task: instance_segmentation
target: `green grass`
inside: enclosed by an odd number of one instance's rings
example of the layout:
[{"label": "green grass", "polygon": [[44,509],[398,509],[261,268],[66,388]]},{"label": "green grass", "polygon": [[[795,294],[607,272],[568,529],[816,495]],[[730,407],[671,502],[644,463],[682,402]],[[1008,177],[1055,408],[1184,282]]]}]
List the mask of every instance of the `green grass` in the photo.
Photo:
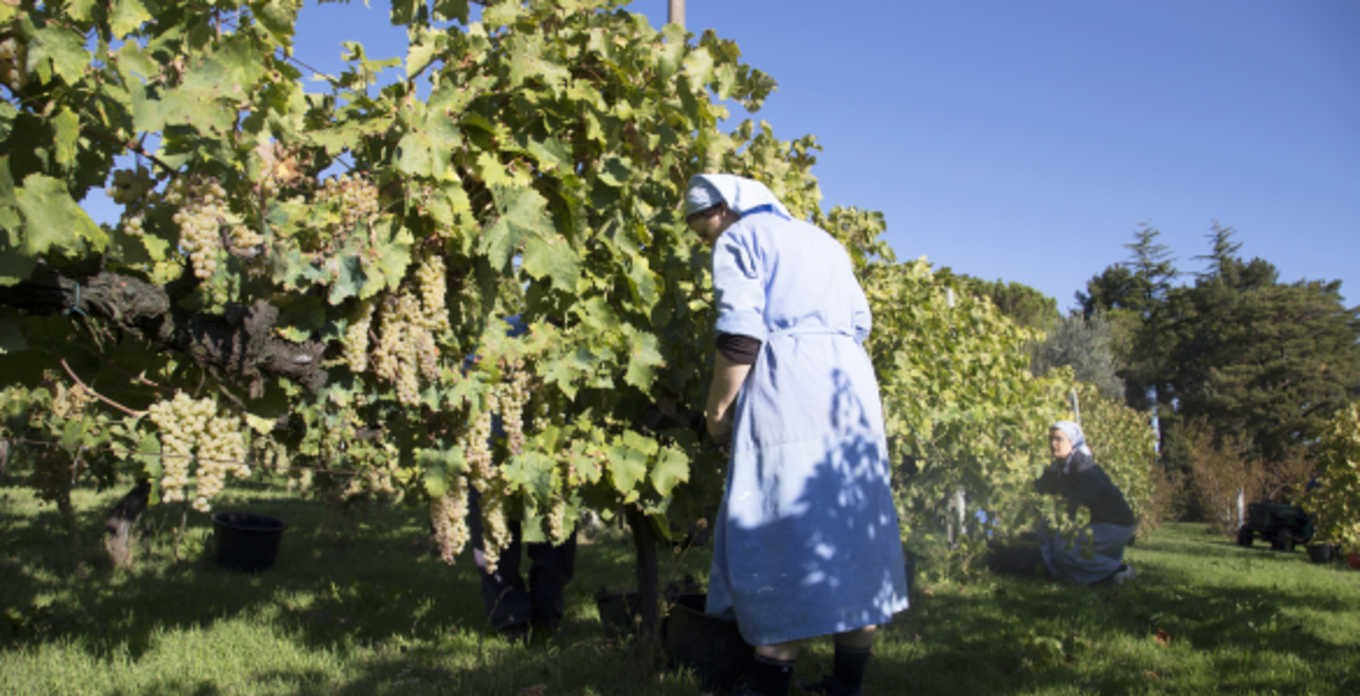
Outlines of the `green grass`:
[{"label": "green grass", "polygon": [[[541,684],[543,694],[696,694],[691,676],[658,670],[631,647],[605,640],[591,598],[598,588],[623,589],[633,584],[632,544],[620,530],[608,529],[581,547],[566,620],[558,633],[523,644],[509,644],[489,631],[481,610],[476,574],[467,555],[446,567],[429,550],[422,511],[412,507],[360,506],[346,512],[261,491],[236,491],[219,509],[247,509],[281,517],[290,523],[276,567],[253,576],[222,571],[210,562],[208,517],[192,513],[176,559],[172,539],[180,518],[177,509],[154,507],[141,522],[147,535],[134,570],[113,572],[98,560],[99,517],[119,494],[77,491],[78,531],[68,536],[52,506],[40,505],[26,489],[0,487],[0,694],[522,694]],[[1128,552],[1140,576],[1124,587],[1083,588],[987,575],[964,582],[936,581],[920,589],[914,607],[883,631],[867,686],[875,694],[1360,693],[1360,571],[1309,564],[1304,554],[1240,548],[1197,525],[1167,525]],[[662,554],[663,582],[691,572],[703,579],[708,559],[702,548],[678,560]],[[829,664],[830,646],[824,641],[812,644],[798,666],[799,678],[816,678]]]}]

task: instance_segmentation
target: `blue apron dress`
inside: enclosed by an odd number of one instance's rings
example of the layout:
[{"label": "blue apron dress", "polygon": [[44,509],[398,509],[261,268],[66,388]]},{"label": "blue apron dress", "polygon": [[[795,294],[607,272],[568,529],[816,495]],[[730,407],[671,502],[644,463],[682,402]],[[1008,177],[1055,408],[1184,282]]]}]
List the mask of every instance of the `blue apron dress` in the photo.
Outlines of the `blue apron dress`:
[{"label": "blue apron dress", "polygon": [[763,344],[734,405],[734,430],[724,498],[716,522],[707,612],[736,619],[743,637],[752,645],[768,645],[839,632],[885,622],[908,605],[900,531],[891,491],[881,403],[871,362],[861,344],[871,328],[869,308],[844,248],[823,230],[763,207],[749,211],[721,235],[714,247],[713,278],[718,308],[717,331],[759,338]]}]

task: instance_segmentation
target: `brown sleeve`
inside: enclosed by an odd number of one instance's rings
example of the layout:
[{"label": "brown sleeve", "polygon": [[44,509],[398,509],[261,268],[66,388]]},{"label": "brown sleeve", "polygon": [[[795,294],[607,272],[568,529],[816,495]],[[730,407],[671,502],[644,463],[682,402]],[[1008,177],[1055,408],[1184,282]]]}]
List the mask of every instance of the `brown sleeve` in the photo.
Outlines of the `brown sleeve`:
[{"label": "brown sleeve", "polygon": [[738,334],[720,333],[717,338],[717,348],[723,355],[734,363],[739,364],[750,365],[755,363],[761,344],[760,340],[749,336]]}]

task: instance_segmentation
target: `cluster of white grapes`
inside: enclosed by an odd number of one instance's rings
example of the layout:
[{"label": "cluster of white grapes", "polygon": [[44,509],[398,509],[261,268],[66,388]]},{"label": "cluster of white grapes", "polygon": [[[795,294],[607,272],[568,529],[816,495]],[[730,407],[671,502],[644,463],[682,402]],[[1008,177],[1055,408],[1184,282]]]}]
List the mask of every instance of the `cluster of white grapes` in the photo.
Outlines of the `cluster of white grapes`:
[{"label": "cluster of white grapes", "polygon": [[262,142],[255,148],[255,152],[260,158],[260,178],[256,183],[259,192],[267,197],[276,193],[282,188],[296,183],[303,178],[303,165],[295,149],[286,148],[276,140]]},{"label": "cluster of white grapes", "polygon": [[572,525],[568,524],[567,513],[568,506],[565,499],[559,496],[554,496],[546,516],[547,530],[550,541],[556,546],[566,542],[572,531]]},{"label": "cluster of white grapes", "polygon": [[[409,405],[418,404],[421,377],[430,380],[438,377],[440,369],[440,352],[435,333],[450,330],[446,299],[445,265],[442,257],[431,254],[416,267],[414,293],[408,289],[386,297],[380,307],[362,306],[359,312],[360,318],[348,327],[343,337],[343,358],[353,372],[363,372],[371,366],[375,376],[393,383],[399,402]],[[369,339],[375,308],[381,323],[374,342]]]},{"label": "cluster of white grapes", "polygon": [[432,332],[446,331],[451,330],[446,302],[446,267],[443,257],[433,253],[422,261],[416,271],[416,280],[421,300],[422,311],[426,326]]},{"label": "cluster of white grapes", "polygon": [[483,410],[477,414],[465,435],[463,446],[466,460],[468,464],[472,480],[479,483],[489,482],[496,475],[490,447],[490,440],[492,432],[492,414],[490,410]]},{"label": "cluster of white grapes", "polygon": [[165,202],[178,207],[172,218],[180,232],[180,247],[189,253],[195,276],[201,279],[208,279],[215,273],[219,254],[223,248],[220,226],[227,220],[228,208],[223,187],[216,180],[196,181],[181,178],[172,181],[165,194]]},{"label": "cluster of white grapes", "polygon": [[487,573],[496,573],[499,557],[512,541],[506,508],[507,497],[500,486],[488,486],[480,490],[480,505],[482,514],[483,530],[482,540]]},{"label": "cluster of white grapes", "polygon": [[291,462],[286,446],[270,438],[256,438],[253,443],[252,450],[252,458],[263,471],[279,474],[287,473]]},{"label": "cluster of white grapes", "polygon": [[19,42],[17,37],[13,35],[7,35],[0,39],[0,82],[16,92],[21,89],[25,81],[26,47]]},{"label": "cluster of white grapes", "polygon": [[192,505],[196,510],[206,513],[211,509],[210,501],[224,488],[227,474],[232,474],[239,478],[248,477],[251,473],[246,461],[246,443],[239,418],[214,416],[208,422],[198,441],[195,495]]},{"label": "cluster of white grapes", "polygon": [[126,214],[121,221],[121,228],[123,233],[130,237],[141,237],[145,232],[144,227],[145,215],[141,212]]},{"label": "cluster of white grapes", "polygon": [[68,387],[62,382],[55,382],[50,409],[53,416],[60,420],[65,420],[79,416],[92,399],[91,394],[79,384],[75,384]]},{"label": "cluster of white grapes", "polygon": [[384,446],[385,454],[381,458],[384,464],[373,463],[362,467],[362,474],[352,477],[341,497],[347,499],[367,494],[375,494],[397,500],[402,499],[402,493],[397,484],[401,474],[399,463],[399,454],[389,446]]},{"label": "cluster of white grapes", "polygon": [[149,170],[140,166],[135,169],[120,169],[113,172],[110,186],[106,188],[106,194],[116,203],[120,205],[142,205],[146,203],[146,198],[156,184]]},{"label": "cluster of white grapes", "polygon": [[455,475],[444,495],[432,499],[430,513],[435,542],[439,550],[441,560],[450,565],[461,552],[470,538],[470,534],[467,523],[468,503],[468,489],[465,478]]},{"label": "cluster of white grapes", "polygon": [[160,434],[162,467],[161,491],[163,502],[186,501],[186,490],[190,484],[190,467],[197,462],[195,495],[192,504],[195,509],[205,512],[211,510],[210,501],[224,487],[226,474],[244,477],[251,473],[245,461],[247,449],[239,417],[218,416],[216,404],[210,399],[193,399],[183,392],[177,392],[173,398],[153,404],[148,410],[149,417],[156,425]]},{"label": "cluster of white grapes", "polygon": [[368,366],[369,332],[376,305],[371,302],[363,302],[360,306],[358,312],[358,318],[346,328],[342,341],[342,356],[352,372],[357,374],[365,371]]},{"label": "cluster of white grapes", "polygon": [[243,223],[238,223],[231,226],[227,238],[227,250],[234,255],[243,258],[250,258],[256,256],[260,247],[265,243],[264,237]]},{"label": "cluster of white grapes", "polygon": [[[377,342],[372,351],[371,364],[376,375],[393,383],[399,400],[402,404],[413,405],[419,403],[419,375],[428,368],[437,366],[437,355],[435,365],[427,365],[421,358],[422,349],[434,348],[432,340],[426,342],[420,334],[428,334],[428,329],[423,328],[424,320],[417,300],[409,294],[402,293],[385,298],[382,309],[382,323]],[[426,372],[428,378],[438,374]]]},{"label": "cluster of white grapes", "polygon": [[522,453],[525,439],[524,430],[524,411],[529,399],[529,385],[530,375],[522,367],[521,363],[516,362],[508,366],[503,379],[492,391],[493,410],[500,414],[506,437],[507,449],[512,456]]},{"label": "cluster of white grapes", "polygon": [[356,224],[369,222],[379,214],[378,188],[362,175],[345,174],[338,177],[327,179],[324,183],[319,198],[322,202],[331,204],[340,211],[343,226],[346,230],[352,229]]}]

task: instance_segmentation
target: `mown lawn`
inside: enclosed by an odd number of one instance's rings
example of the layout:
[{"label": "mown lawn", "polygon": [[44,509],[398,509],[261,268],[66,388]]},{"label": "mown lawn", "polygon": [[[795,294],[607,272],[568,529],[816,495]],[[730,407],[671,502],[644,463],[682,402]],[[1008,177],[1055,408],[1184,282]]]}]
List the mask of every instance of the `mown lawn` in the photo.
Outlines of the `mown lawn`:
[{"label": "mown lawn", "polygon": [[[276,567],[252,576],[219,570],[210,559],[208,516],[192,514],[176,560],[171,531],[179,524],[179,510],[154,507],[141,523],[154,539],[139,548],[139,564],[131,571],[110,571],[98,558],[99,518],[119,493],[78,491],[79,531],[67,536],[52,506],[40,505],[25,488],[0,487],[0,694],[640,694],[695,694],[692,676],[663,670],[632,647],[605,639],[593,604],[594,591],[632,586],[632,544],[621,530],[606,527],[580,548],[576,581],[569,588],[567,620],[556,634],[513,645],[489,632],[482,614],[475,573],[467,554],[450,568],[430,552],[423,509],[359,505],[347,511],[258,491],[238,491],[218,509],[247,509],[284,518],[290,525]],[[1240,548],[1197,525],[1166,525],[1128,552],[1140,576],[1123,587],[1079,588],[1038,581],[987,576],[922,584],[914,607],[884,630],[867,686],[875,694],[1360,693],[1360,571],[1310,564],[1304,554]],[[706,549],[696,549],[679,558],[662,554],[662,581],[706,575]],[[829,665],[830,645],[816,643],[799,663],[799,678],[814,678]]]}]

